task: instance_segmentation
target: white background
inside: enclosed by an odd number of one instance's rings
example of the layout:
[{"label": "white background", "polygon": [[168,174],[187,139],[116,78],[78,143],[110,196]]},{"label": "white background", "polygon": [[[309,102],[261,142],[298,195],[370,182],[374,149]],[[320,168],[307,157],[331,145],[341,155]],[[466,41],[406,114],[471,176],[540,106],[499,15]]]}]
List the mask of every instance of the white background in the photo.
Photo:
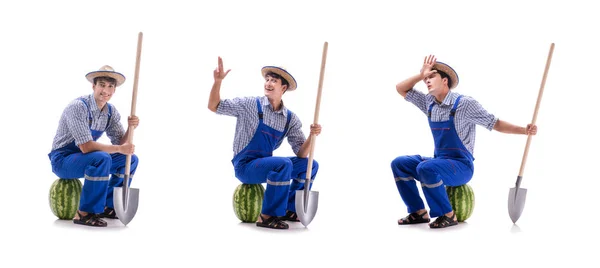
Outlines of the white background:
[{"label": "white background", "polygon": [[[585,1],[548,1],[537,3],[522,1],[199,1],[195,4],[179,1],[16,1],[0,3],[1,148],[2,183],[0,233],[2,267],[60,266],[73,267],[138,267],[153,265],[176,267],[222,267],[241,264],[247,267],[308,267],[314,265],[397,267],[404,265],[442,265],[476,267],[489,264],[516,267],[550,264],[576,266],[592,262],[599,224],[596,126],[598,48],[596,11]],[[507,196],[519,172],[527,136],[507,135],[479,128],[475,152],[476,173],[470,183],[476,194],[475,212],[466,224],[443,230],[431,230],[426,226],[397,226],[395,221],[407,212],[397,192],[389,164],[394,157],[407,154],[432,154],[432,142],[425,115],[395,92],[395,84],[419,71],[424,55],[433,54],[456,69],[461,80],[457,92],[475,97],[484,107],[502,119],[522,126],[531,121],[549,48],[553,41],[556,46],[538,117],[539,134],[533,138],[521,187],[529,189],[523,217],[514,226],[507,213]],[[300,116],[306,134],[313,119],[323,41],[330,42],[319,122],[324,130],[317,139],[315,155],[321,166],[313,190],[320,193],[318,214],[308,228],[294,223],[288,231],[267,230],[237,221],[231,206],[231,196],[237,184],[230,161],[235,118],[216,115],[206,108],[218,56],[223,56],[225,67],[232,69],[222,86],[221,97],[262,95],[261,66],[284,65],[298,80],[298,90],[284,95],[285,104]],[[92,92],[83,75],[107,63],[127,76],[127,82],[118,89],[112,100],[125,119],[130,112],[137,32],[144,32],[137,111],[141,121],[133,139],[141,162],[132,186],[141,190],[139,209],[133,221],[127,226],[111,220],[108,228],[94,229],[55,219],[48,206],[48,190],[55,178],[47,157],[62,109],[73,99]],[[292,155],[287,142],[276,155]]]}]

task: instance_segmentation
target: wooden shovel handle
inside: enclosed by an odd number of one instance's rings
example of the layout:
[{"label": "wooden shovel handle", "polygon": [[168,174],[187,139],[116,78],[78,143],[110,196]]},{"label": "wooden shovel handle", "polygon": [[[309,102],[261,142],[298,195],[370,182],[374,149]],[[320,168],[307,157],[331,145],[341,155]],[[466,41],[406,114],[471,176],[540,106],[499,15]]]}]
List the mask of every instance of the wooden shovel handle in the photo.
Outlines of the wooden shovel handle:
[{"label": "wooden shovel handle", "polygon": [[324,77],[325,68],[327,55],[328,43],[329,42],[325,42],[323,48],[322,59],[320,73],[318,88],[316,103],[314,118],[314,124],[318,124],[319,112],[320,111],[321,95]]},{"label": "wooden shovel handle", "polygon": [[[137,50],[136,57],[135,72],[134,76],[133,87],[132,99],[131,110],[131,116],[135,116],[136,112],[137,93],[138,87],[139,73],[141,57],[142,42],[143,38],[143,33],[139,31],[138,36]],[[132,155],[128,154],[126,157],[125,173],[126,177],[129,177],[130,171],[131,159]],[[128,135],[127,139],[130,144],[133,142],[133,136],[134,128],[128,128]],[[124,182],[124,187],[126,187],[127,182]]]},{"label": "wooden shovel handle", "polygon": [[[328,42],[324,42],[323,49],[321,66],[320,73],[318,88],[316,103],[314,118],[314,124],[318,124],[319,113],[320,109],[321,95],[324,77],[326,62],[328,46]],[[311,141],[310,148],[309,157],[306,175],[305,192],[307,192],[306,189],[310,188],[310,184],[312,172],[312,164],[313,160],[316,137],[315,135],[311,134]]]},{"label": "wooden shovel handle", "polygon": [[[546,81],[547,76],[551,62],[552,57],[555,44],[551,43],[550,49],[548,55],[546,64],[542,80],[540,87],[536,104],[534,111],[533,118],[531,124],[535,124],[537,117]],[[526,144],[518,177],[517,182],[517,189],[520,185],[520,184],[524,170],[529,149],[532,136],[528,135]]]},{"label": "wooden shovel handle", "polygon": [[136,57],[136,61],[134,77],[133,86],[132,102],[131,107],[131,116],[134,116],[136,112],[137,93],[138,87],[139,73],[141,57],[141,53],[143,37],[143,33],[139,31],[138,36],[137,50]]}]

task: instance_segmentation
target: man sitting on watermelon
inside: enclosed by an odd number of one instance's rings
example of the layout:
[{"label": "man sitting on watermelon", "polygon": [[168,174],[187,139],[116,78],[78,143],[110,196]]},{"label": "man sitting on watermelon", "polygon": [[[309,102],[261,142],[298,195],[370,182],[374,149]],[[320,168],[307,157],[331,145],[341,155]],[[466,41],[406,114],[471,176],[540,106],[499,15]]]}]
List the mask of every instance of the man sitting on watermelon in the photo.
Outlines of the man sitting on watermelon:
[{"label": "man sitting on watermelon", "polygon": [[[493,129],[503,133],[516,134],[535,135],[537,131],[537,126],[529,124],[525,127],[520,127],[501,120],[489,113],[474,99],[451,91],[459,84],[458,76],[454,69],[442,62],[436,62],[436,58],[431,55],[425,58],[420,74],[415,75],[397,84],[396,88],[399,94],[417,107],[427,115],[435,145],[434,157],[423,157],[419,155],[401,156],[392,161],[391,166],[398,190],[410,214],[397,221],[399,225],[421,223],[428,223],[431,217],[438,218],[428,226],[432,228],[442,228],[458,224],[457,218],[448,199],[444,186],[458,186],[468,183],[474,174],[473,155],[476,125],[480,125],[491,131]],[[415,180],[420,182],[430,210],[429,216],[420,195]],[[429,90],[427,94],[418,91],[413,88],[418,81],[423,81]]]},{"label": "man sitting on watermelon", "polygon": [[[87,80],[92,83],[93,93],[77,98],[69,103],[62,113],[49,157],[51,162],[52,170],[58,177],[65,179],[72,179],[85,178],[80,200],[79,208],[73,220],[75,224],[100,227],[106,227],[108,223],[100,218],[117,218],[114,208],[113,199],[113,187],[122,187],[125,169],[126,155],[131,154],[131,176],[135,173],[139,159],[134,154],[134,145],[127,143],[129,128],[136,128],[140,122],[137,116],[129,116],[128,121],[128,128],[126,132],[121,123],[121,116],[115,107],[108,102],[115,92],[116,88],[125,82],[125,76],[120,73],[114,71],[112,67],[105,65],[97,71],[90,72],[86,76]],[[97,141],[105,131],[112,144],[104,144]]]},{"label": "man sitting on watermelon", "polygon": [[[292,75],[282,68],[271,66],[262,67],[262,74],[265,80],[264,87],[264,97],[246,97],[230,99],[220,99],[220,91],[221,83],[230,70],[224,71],[222,60],[219,56],[217,67],[214,72],[214,82],[210,94],[208,108],[218,114],[233,116],[237,118],[236,128],[233,147],[234,155],[232,161],[236,176],[242,183],[249,184],[267,183],[261,214],[256,226],[277,229],[289,229],[288,224],[282,221],[298,221],[297,215],[295,211],[295,190],[303,190],[308,163],[307,157],[309,152],[311,138],[306,139],[301,129],[302,125],[297,115],[289,110],[283,103],[282,96],[286,91],[292,91],[296,89],[296,82]],[[296,157],[273,157],[273,153],[281,144],[286,135]],[[310,128],[311,133],[317,135],[321,133],[321,126],[313,124]],[[318,168],[318,163],[313,160],[311,177],[314,181]]]}]

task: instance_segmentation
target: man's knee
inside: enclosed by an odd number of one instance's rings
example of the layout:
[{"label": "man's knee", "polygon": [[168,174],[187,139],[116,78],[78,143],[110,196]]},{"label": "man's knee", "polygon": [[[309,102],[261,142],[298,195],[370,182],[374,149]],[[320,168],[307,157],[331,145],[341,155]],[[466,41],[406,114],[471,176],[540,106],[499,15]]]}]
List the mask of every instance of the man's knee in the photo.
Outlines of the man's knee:
[{"label": "man's knee", "polygon": [[95,152],[88,153],[87,155],[93,158],[94,160],[92,164],[93,165],[97,167],[102,166],[100,165],[105,165],[108,167],[110,167],[112,163],[112,158],[110,154],[106,152],[99,151],[95,151]]},{"label": "man's knee", "polygon": [[133,154],[131,157],[131,165],[132,169],[136,168],[139,162],[139,159],[137,155]]},{"label": "man's knee", "polygon": [[317,172],[319,167],[319,165],[317,161],[315,160],[313,160],[312,167],[313,172]]},{"label": "man's knee", "polygon": [[400,157],[396,157],[393,161],[392,159],[391,166],[393,168],[397,168],[405,166],[407,161],[409,160],[408,156],[398,156]]},{"label": "man's knee", "polygon": [[432,185],[436,184],[440,182],[440,179],[438,175],[439,173],[437,169],[438,167],[437,167],[430,162],[422,162],[424,163],[420,163],[417,167],[417,173],[420,180],[422,184],[431,185]]},{"label": "man's knee", "polygon": [[293,167],[293,163],[291,159],[284,157],[280,157],[282,158],[278,158],[278,164],[277,166],[279,171],[291,171]]}]

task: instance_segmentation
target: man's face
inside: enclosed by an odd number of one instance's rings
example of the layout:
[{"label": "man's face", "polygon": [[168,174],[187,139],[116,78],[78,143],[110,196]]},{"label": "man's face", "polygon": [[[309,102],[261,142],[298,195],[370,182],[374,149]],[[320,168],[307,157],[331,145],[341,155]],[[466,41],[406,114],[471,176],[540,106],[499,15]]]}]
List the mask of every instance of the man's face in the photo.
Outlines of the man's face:
[{"label": "man's face", "polygon": [[440,74],[436,72],[434,72],[423,80],[425,83],[427,87],[430,94],[440,93],[442,90],[442,86],[445,85],[447,86],[448,79],[446,78],[442,78]]},{"label": "man's face", "polygon": [[93,86],[93,94],[96,101],[98,105],[103,105],[107,103],[111,98],[115,91],[116,87],[117,86],[113,83],[112,83],[100,78],[96,82]]},{"label": "man's face", "polygon": [[267,75],[265,78],[264,90],[265,94],[269,99],[273,98],[280,99],[287,88],[287,85],[282,85],[281,79],[275,78],[272,77]]}]

